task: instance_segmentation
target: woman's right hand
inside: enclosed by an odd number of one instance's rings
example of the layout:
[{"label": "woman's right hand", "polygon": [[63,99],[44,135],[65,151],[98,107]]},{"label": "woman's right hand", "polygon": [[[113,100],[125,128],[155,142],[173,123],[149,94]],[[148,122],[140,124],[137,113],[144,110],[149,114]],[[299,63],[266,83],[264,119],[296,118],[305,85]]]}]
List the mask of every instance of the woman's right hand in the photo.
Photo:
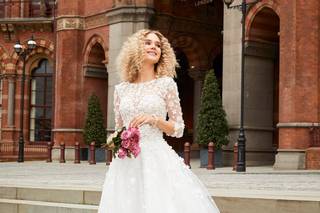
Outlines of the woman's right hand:
[{"label": "woman's right hand", "polygon": [[144,124],[148,124],[153,125],[155,123],[156,119],[156,117],[155,116],[143,114],[144,115],[140,115],[136,117],[130,122],[129,127],[137,128]]}]

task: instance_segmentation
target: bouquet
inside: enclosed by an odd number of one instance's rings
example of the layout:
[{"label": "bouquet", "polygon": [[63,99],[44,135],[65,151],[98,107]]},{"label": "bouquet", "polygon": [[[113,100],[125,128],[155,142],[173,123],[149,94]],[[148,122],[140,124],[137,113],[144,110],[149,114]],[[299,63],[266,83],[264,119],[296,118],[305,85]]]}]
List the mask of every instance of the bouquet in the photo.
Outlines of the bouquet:
[{"label": "bouquet", "polygon": [[140,133],[138,128],[130,128],[126,129],[124,126],[122,129],[116,131],[108,137],[107,141],[106,146],[107,147],[113,151],[113,156],[115,159],[116,155],[121,159],[125,159],[123,158],[128,157],[130,158],[133,156],[136,158],[140,153],[141,150],[139,142],[140,140]]}]

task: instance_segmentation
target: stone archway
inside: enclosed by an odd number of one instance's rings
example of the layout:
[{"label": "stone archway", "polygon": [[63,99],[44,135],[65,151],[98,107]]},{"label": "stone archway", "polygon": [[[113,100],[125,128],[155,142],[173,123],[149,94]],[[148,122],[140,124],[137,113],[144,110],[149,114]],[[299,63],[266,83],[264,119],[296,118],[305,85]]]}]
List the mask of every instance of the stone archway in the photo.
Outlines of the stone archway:
[{"label": "stone archway", "polygon": [[185,130],[182,138],[178,138],[166,137],[166,139],[173,148],[177,153],[181,154],[183,153],[184,143],[187,141],[191,143],[193,142],[194,129],[195,125],[194,119],[195,117],[194,106],[195,108],[194,101],[194,78],[190,75],[190,71],[189,62],[187,57],[185,53],[181,49],[177,48],[175,50],[176,56],[179,66],[176,70],[178,76],[175,78],[178,88],[180,101],[183,114],[183,118],[185,123]]},{"label": "stone archway", "polygon": [[245,115],[244,119],[247,133],[247,158],[248,164],[257,165],[274,164],[275,152],[278,145],[278,134],[276,126],[279,120],[279,44],[279,32],[280,21],[278,16],[275,11],[268,6],[266,6],[259,9],[251,21],[247,36],[245,58],[246,62],[245,85]]},{"label": "stone archway", "polygon": [[[90,39],[85,50],[84,56],[83,75],[83,84],[82,91],[83,97],[82,95],[83,100],[82,102],[83,112],[87,112],[87,106],[89,97],[94,94],[98,96],[103,114],[105,122],[105,127],[107,124],[107,118],[108,96],[108,75],[106,65],[107,61],[106,57],[107,57],[106,47],[103,42],[102,38],[96,35]],[[82,117],[82,123],[84,124],[85,117]]]},{"label": "stone archway", "polygon": [[173,139],[168,138],[169,144],[180,154],[183,150],[183,143],[187,141],[193,143],[192,150],[192,157],[198,157],[198,149],[197,144],[194,143],[196,138],[196,124],[197,120],[198,112],[200,108],[200,100],[202,87],[206,71],[207,71],[211,63],[208,59],[208,55],[200,42],[195,38],[187,34],[176,34],[169,37],[170,42],[175,50],[176,56],[180,65],[177,71],[177,83],[180,95],[182,109],[186,126],[183,138],[178,140],[182,142],[177,142],[177,139],[172,143],[169,141]]}]

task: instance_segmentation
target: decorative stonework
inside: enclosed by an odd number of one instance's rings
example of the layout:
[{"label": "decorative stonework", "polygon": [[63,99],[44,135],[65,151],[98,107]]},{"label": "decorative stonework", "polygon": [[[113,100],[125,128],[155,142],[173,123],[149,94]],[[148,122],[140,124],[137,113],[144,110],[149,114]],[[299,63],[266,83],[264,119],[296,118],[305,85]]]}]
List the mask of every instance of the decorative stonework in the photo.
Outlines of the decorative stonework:
[{"label": "decorative stonework", "polygon": [[0,25],[1,31],[2,31],[4,36],[4,40],[7,42],[12,40],[15,39],[14,26],[13,24],[4,23]]},{"label": "decorative stonework", "polygon": [[57,31],[66,30],[86,30],[98,27],[104,26],[108,25],[106,16],[107,12],[104,12],[99,14],[85,17],[79,16],[63,16],[57,17]]},{"label": "decorative stonework", "polygon": [[85,22],[83,17],[58,17],[57,20],[57,31],[66,30],[84,30],[85,28]]},{"label": "decorative stonework", "polygon": [[89,16],[85,18],[85,29],[90,29],[98,27],[104,26],[108,24],[106,16],[106,13],[102,13],[102,14],[95,15],[93,16]]},{"label": "decorative stonework", "polygon": [[5,73],[0,75],[0,79],[5,79],[11,81],[15,81],[16,79],[16,74],[9,73]]},{"label": "decorative stonework", "polygon": [[134,7],[130,6],[128,7],[123,7],[115,8],[109,11],[106,15],[108,18],[108,23],[109,25],[118,23],[123,22],[149,22],[151,18],[155,11],[151,8],[143,7]]}]

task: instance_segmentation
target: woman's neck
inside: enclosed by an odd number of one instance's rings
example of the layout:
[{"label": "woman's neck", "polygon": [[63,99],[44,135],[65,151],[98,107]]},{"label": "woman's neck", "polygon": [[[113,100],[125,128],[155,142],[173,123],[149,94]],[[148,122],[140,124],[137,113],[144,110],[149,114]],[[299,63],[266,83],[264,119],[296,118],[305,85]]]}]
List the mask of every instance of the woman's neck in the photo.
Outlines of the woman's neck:
[{"label": "woman's neck", "polygon": [[150,81],[156,78],[156,76],[154,70],[154,65],[152,64],[148,64],[150,65],[144,65],[141,70],[136,80],[135,81],[136,83]]}]

